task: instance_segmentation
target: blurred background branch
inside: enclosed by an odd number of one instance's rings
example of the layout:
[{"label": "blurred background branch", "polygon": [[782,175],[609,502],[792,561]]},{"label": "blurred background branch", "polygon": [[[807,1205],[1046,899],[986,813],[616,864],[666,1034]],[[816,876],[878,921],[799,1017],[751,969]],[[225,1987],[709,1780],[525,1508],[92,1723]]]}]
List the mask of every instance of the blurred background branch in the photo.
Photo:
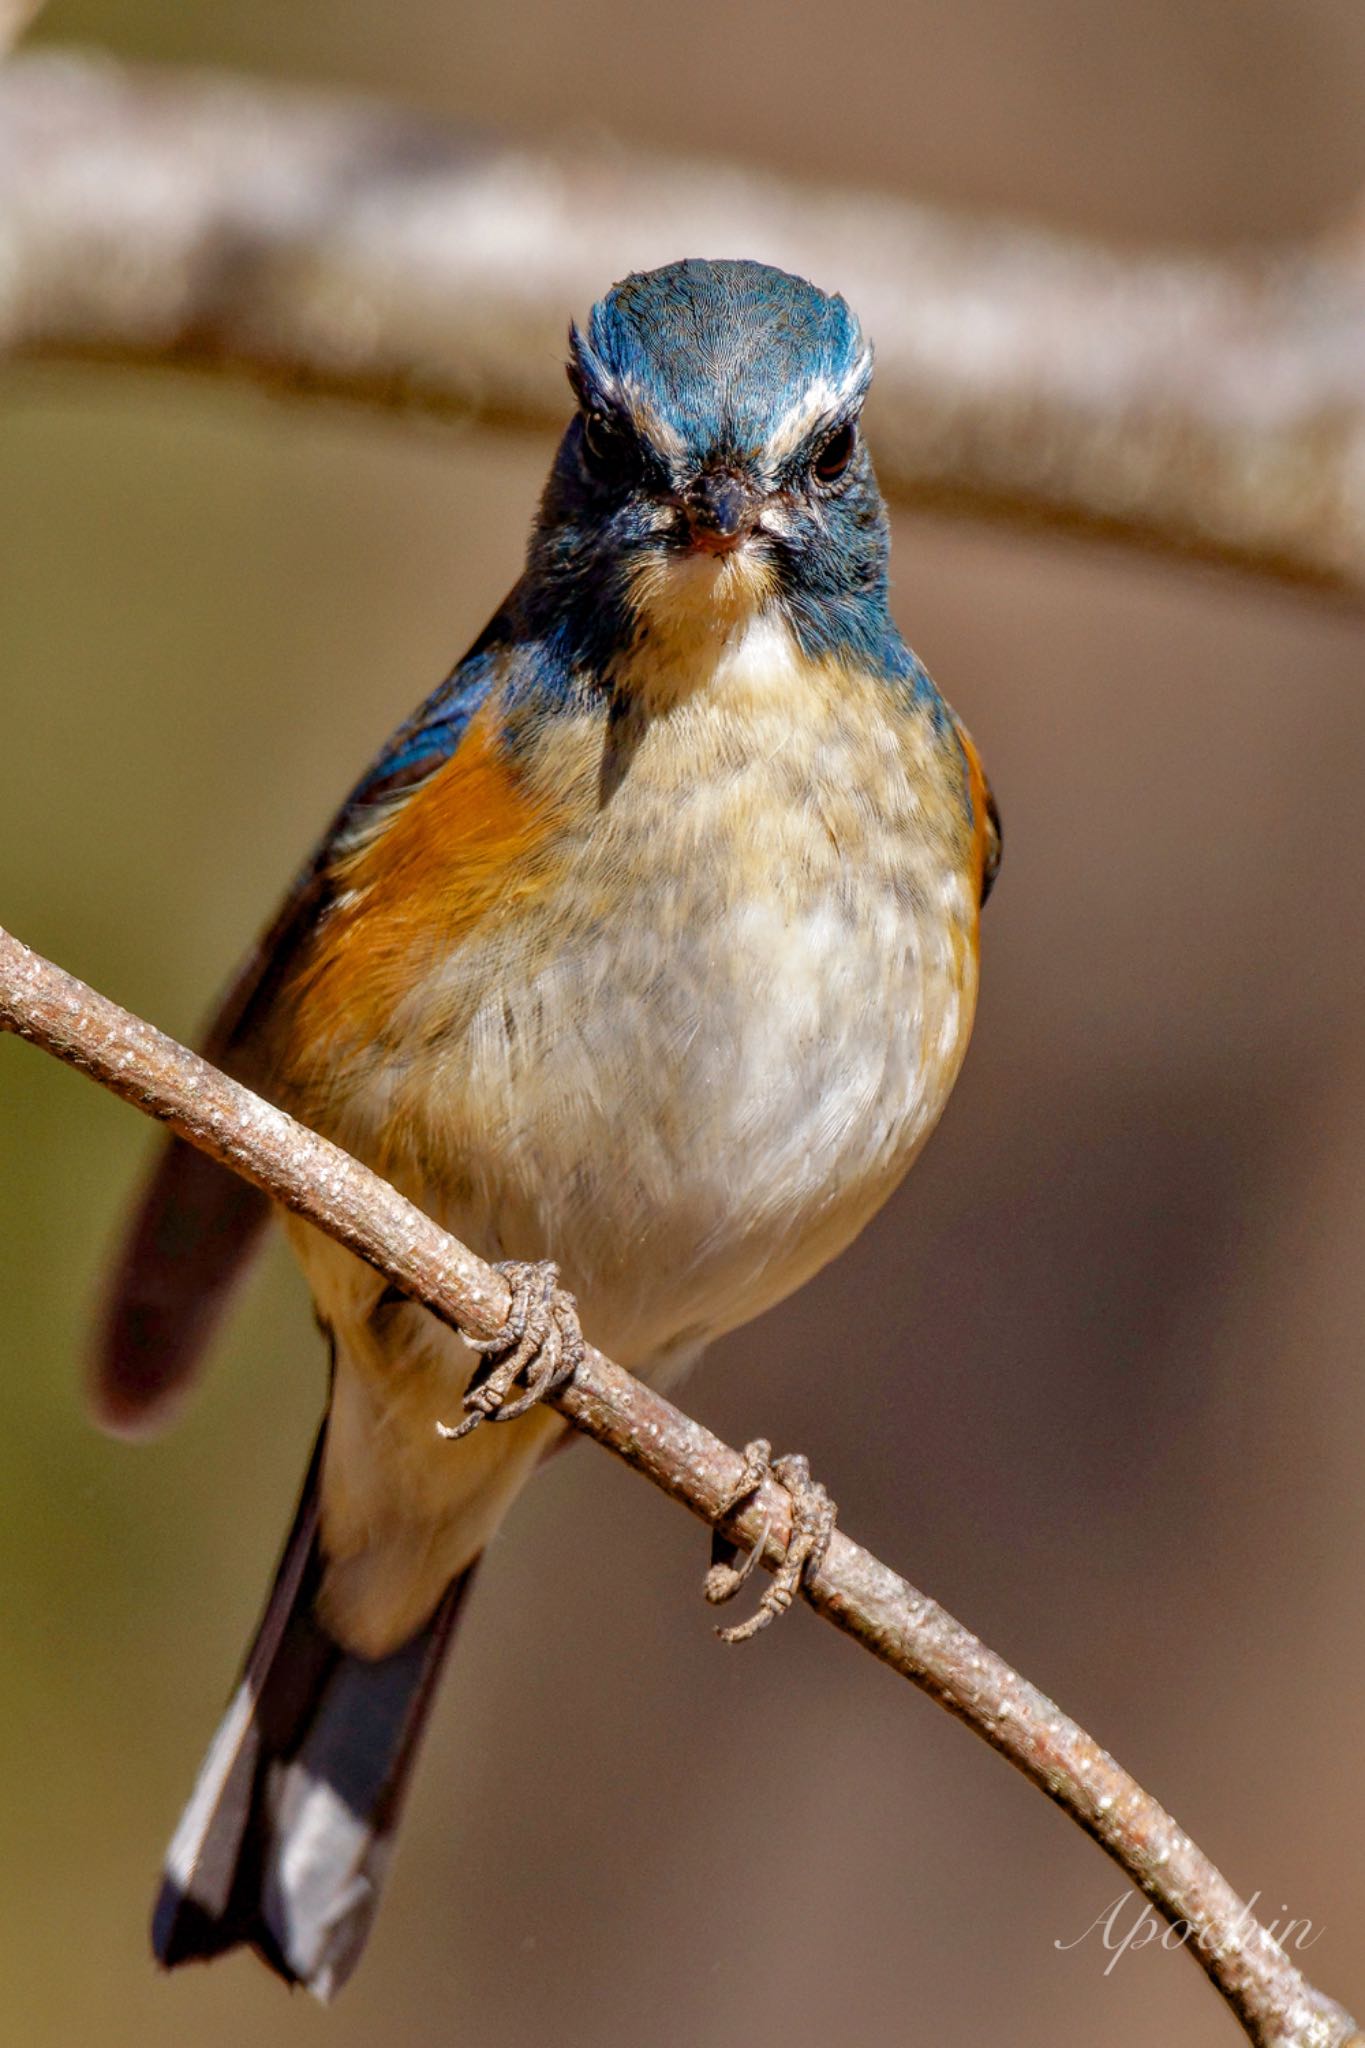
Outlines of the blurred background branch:
[{"label": "blurred background branch", "polygon": [[[814,1610],[959,1717],[1051,1798],[1106,1850],[1177,1931],[1258,2048],[1365,2048],[1365,2040],[1346,2011],[1313,1987],[1189,1835],[1079,1725],[938,1605],[836,1529],[823,1562],[805,1574],[801,1591]],[[486,1338],[503,1328],[511,1295],[500,1275],[396,1193],[380,1176],[0,929],[0,1032],[14,1032],[160,1121],[352,1251],[453,1328]],[[791,1540],[790,1499],[772,1477],[745,1493],[741,1455],[590,1345],[573,1379],[547,1398],[566,1420],[651,1479],[661,1490],[775,1568]]]},{"label": "blurred background branch", "polygon": [[[1365,894],[1360,606],[1299,601],[1269,575],[1191,574],[1177,551],[1058,543],[1078,463],[1119,479],[1102,410],[1123,364],[1147,362],[1150,430],[1121,420],[1125,462],[1189,504],[1188,383],[1227,371],[1215,410],[1295,389],[1266,368],[1257,280],[1294,325],[1293,250],[1339,311],[1337,346],[1354,366],[1352,247],[1321,247],[1365,193],[1365,11],[1356,0],[1242,0],[1177,0],[1097,10],[1091,0],[754,0],[649,11],[624,0],[417,0],[381,9],[364,0],[50,0],[0,103],[0,646],[4,648],[0,917],[180,1035],[376,746],[478,633],[522,564],[527,520],[565,416],[564,325],[615,275],[676,250],[689,221],[721,252],[814,264],[874,322],[882,350],[870,430],[893,503],[896,616],[983,744],[1014,849],[990,915],[983,1009],[943,1132],[860,1243],[790,1303],[714,1351],[694,1396],[731,1444],[769,1428],[806,1449],[872,1550],[913,1558],[942,1597],[1109,1742],[1245,1883],[1297,1963],[1365,2009],[1361,1792],[1365,1041],[1352,908]],[[730,2032],[759,2048],[925,2037],[939,2043],[1214,2048],[1228,2024],[1202,1975],[1161,1953],[1162,1921],[1039,1797],[821,1627],[778,1630],[752,1660],[717,1654],[694,1599],[697,1529],[588,1449],[550,1462],[492,1556],[428,1750],[372,1962],[325,2020],[247,1963],[163,1979],[146,1962],[148,1886],[269,1573],[324,1387],[324,1358],[288,1260],[265,1262],[182,1429],[134,1454],[83,1424],[75,1381],[115,1213],[154,1133],[107,1097],[0,1043],[1,1360],[0,1738],[11,1893],[0,1933],[5,2021],[32,2048],[318,2048],[431,2048],[434,2013],[486,2048],[638,2048],[642,2011],[662,2048]],[[163,225],[217,176],[212,158],[170,146],[215,98],[224,102],[220,258],[182,246],[202,305],[212,286],[264,323],[274,295],[317,277],[316,330],[287,346],[341,388],[388,262],[427,311],[418,346],[372,391],[410,407],[278,402],[241,371],[164,375],[183,287]],[[493,262],[441,196],[502,163],[507,276],[465,316],[441,240]],[[291,224],[280,117],[318,127],[333,108],[338,190]],[[347,201],[345,89],[392,99],[386,177],[350,165],[377,252]],[[1129,281],[1105,317],[1024,318],[1051,271]],[[1349,494],[1356,398],[1318,434],[1304,502]],[[1210,276],[1229,332],[1193,353],[1165,307]],[[73,316],[90,288],[111,370],[52,333],[57,259]],[[968,425],[973,463],[1010,461],[992,496],[944,489]],[[1229,464],[1217,474],[1278,532],[1285,498]],[[382,186],[415,218],[428,163],[427,229],[383,246]],[[962,282],[944,302],[927,255],[935,222],[956,238]],[[42,74],[66,108],[63,150],[37,142]],[[914,373],[917,470],[898,451],[902,362]],[[933,517],[933,508],[1021,511],[1048,524]],[[109,311],[127,299],[145,323],[131,353]],[[232,70],[337,94],[232,86]],[[1168,267],[1102,249],[1187,252]]]},{"label": "blurred background branch", "polygon": [[44,0],[0,0],[0,57],[4,56],[19,40],[41,9]]},{"label": "blurred background branch", "polygon": [[1052,522],[1353,593],[1365,592],[1365,237],[1360,233],[1244,258],[1123,254],[1070,235],[994,224],[903,201],[608,147],[510,148],[369,102],[211,73],[155,72],[79,55],[44,53],[17,57],[0,72],[0,359],[110,361],[216,369],[372,404],[539,427],[564,415],[564,327],[609,282],[623,240],[641,267],[690,251],[749,252],[839,286],[864,318],[879,347],[877,457],[886,488],[900,498],[1009,519]]}]

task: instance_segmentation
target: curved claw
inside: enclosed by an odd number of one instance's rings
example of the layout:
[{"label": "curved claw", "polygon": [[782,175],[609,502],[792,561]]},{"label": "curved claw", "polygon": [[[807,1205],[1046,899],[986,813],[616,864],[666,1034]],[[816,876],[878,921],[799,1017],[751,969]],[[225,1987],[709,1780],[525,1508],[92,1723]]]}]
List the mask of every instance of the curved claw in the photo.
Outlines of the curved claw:
[{"label": "curved claw", "polygon": [[742,1565],[735,1565],[736,1548],[717,1532],[713,1537],[712,1563],[707,1573],[703,1588],[704,1598],[711,1604],[722,1604],[737,1595],[749,1578],[765,1552],[771,1529],[771,1521],[765,1523],[759,1537],[744,1557]]},{"label": "curved claw", "polygon": [[[457,1424],[436,1423],[438,1433],[449,1442],[464,1438],[485,1421],[508,1422],[524,1414],[572,1377],[582,1359],[584,1345],[573,1297],[558,1287],[558,1267],[549,1261],[536,1263],[502,1262],[495,1268],[507,1278],[512,1295],[503,1328],[491,1339],[464,1338],[467,1346],[486,1356],[489,1362],[475,1373],[463,1397],[464,1416]],[[512,1397],[519,1382],[523,1391]]]},{"label": "curved claw", "polygon": [[[740,1623],[715,1629],[721,1641],[738,1644],[751,1638],[789,1609],[807,1572],[820,1569],[835,1527],[837,1511],[824,1486],[812,1479],[806,1458],[793,1453],[773,1462],[767,1442],[758,1439],[746,1447],[744,1472],[726,1507],[733,1508],[772,1474],[789,1494],[792,1504],[792,1525],[786,1552],[756,1611]],[[716,1605],[735,1596],[763,1554],[769,1534],[768,1526],[749,1552],[742,1567],[734,1566],[735,1547],[719,1537],[713,1545],[713,1560],[704,1585],[705,1598]]]}]

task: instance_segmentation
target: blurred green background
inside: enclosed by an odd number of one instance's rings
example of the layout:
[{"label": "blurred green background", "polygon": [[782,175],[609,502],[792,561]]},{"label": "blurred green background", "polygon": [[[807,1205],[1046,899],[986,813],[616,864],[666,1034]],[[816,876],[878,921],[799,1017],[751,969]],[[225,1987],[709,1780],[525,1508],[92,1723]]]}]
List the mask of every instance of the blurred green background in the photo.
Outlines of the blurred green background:
[{"label": "blurred green background", "polygon": [[[979,739],[1007,819],[1006,873],[989,914],[978,1039],[944,1127],[901,1195],[838,1268],[710,1361],[687,1398],[721,1432],[807,1449],[857,1535],[906,1568],[1093,1728],[1269,1912],[1313,1919],[1312,1974],[1359,2012],[1364,2004],[1362,1489],[1365,1032],[1359,997],[1364,632],[1347,608],[1102,551],[901,517],[895,532],[898,617]],[[698,1592],[706,1545],[686,1519],[588,1446],[540,1478],[489,1558],[422,1766],[385,1910],[357,1981],[327,2015],[243,1959],[161,1980],[147,1961],[144,1927],[158,1862],[252,1625],[313,1432],[324,1367],[298,1283],[276,1253],[244,1299],[202,1394],[172,1438],[137,1450],[97,1439],[80,1414],[79,1361],[106,1244],[151,1137],[141,1119],[24,1047],[0,1041],[0,1805],[4,1809],[0,2035],[39,2048],[305,2043],[676,2044],[733,2037],[771,2048],[882,2040],[1203,2044],[1234,2031],[1190,1963],[1147,1950],[1114,1967],[1083,1930],[1122,1890],[1098,1852],[961,1729],[807,1619],[739,1655],[715,1646]],[[459,434],[147,375],[7,370],[0,385],[1,920],[133,1008],[186,1035],[373,746],[467,645],[514,576],[549,441]],[[604,134],[1040,216],[1131,239],[1197,242],[1306,233],[1339,219],[1365,190],[1365,17],[1356,0],[1162,0],[1101,11],[1085,0],[695,6],[644,13],[617,0],[389,6],[67,2],[45,12],[42,38],[379,89],[506,132]]]}]

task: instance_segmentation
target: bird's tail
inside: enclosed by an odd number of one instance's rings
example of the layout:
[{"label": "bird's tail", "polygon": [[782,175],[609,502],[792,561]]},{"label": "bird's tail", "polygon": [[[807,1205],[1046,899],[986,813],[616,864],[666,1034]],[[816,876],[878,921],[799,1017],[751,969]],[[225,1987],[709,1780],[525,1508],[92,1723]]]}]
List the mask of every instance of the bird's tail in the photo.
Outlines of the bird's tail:
[{"label": "bird's tail", "polygon": [[403,1647],[375,1661],[346,1652],[324,1629],[313,1607],[321,1572],[317,1535],[317,1503],[322,1443],[320,1437],[271,1596],[244,1670],[168,1852],[151,1931],[156,1958],[167,1968],[249,1943],[286,1982],[301,1982],[325,2001],[339,1989],[356,1964],[377,1905],[406,1780],[472,1566],[451,1586],[431,1620]]}]

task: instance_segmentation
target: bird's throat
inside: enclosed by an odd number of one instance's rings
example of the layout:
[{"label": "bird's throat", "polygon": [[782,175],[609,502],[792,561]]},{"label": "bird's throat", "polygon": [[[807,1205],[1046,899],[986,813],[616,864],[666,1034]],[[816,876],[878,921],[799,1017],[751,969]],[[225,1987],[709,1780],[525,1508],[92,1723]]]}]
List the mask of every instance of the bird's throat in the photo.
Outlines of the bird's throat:
[{"label": "bird's throat", "polygon": [[630,643],[613,662],[609,678],[614,690],[654,714],[696,695],[762,674],[773,676],[791,661],[795,648],[776,602],[774,578],[769,560],[758,550],[744,545],[722,556],[702,552],[646,556],[632,577],[630,595],[635,627]]}]

